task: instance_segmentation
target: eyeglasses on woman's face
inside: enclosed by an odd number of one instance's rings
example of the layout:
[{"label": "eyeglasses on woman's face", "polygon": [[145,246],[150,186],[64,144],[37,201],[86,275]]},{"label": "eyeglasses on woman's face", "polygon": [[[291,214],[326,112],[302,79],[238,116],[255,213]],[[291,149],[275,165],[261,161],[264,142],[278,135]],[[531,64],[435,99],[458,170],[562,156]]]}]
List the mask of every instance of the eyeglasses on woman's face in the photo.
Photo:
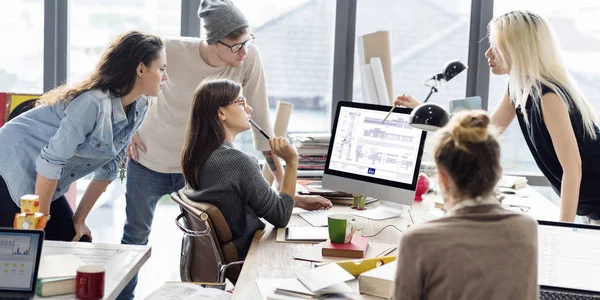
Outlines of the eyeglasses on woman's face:
[{"label": "eyeglasses on woman's face", "polygon": [[229,104],[235,104],[239,105],[239,106],[242,110],[247,111],[247,102],[245,97],[241,96],[235,100],[231,101]]}]

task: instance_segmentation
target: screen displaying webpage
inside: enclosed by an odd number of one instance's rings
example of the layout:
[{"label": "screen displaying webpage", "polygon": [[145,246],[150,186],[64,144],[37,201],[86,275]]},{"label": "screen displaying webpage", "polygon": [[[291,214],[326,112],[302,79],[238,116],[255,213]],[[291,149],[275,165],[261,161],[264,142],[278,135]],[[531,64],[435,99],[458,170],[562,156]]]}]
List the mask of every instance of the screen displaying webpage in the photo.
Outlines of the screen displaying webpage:
[{"label": "screen displaying webpage", "polygon": [[34,234],[6,233],[0,233],[0,290],[24,291],[28,291],[32,289],[34,279],[33,276],[37,255],[38,235]]},{"label": "screen displaying webpage", "polygon": [[411,185],[414,175],[422,131],[409,126],[409,114],[392,113],[382,125],[382,121],[389,112],[341,106],[330,158],[329,169],[363,176],[387,180]]},{"label": "screen displaying webpage", "polygon": [[600,230],[540,225],[538,230],[539,248],[538,280],[540,285],[600,292]]}]

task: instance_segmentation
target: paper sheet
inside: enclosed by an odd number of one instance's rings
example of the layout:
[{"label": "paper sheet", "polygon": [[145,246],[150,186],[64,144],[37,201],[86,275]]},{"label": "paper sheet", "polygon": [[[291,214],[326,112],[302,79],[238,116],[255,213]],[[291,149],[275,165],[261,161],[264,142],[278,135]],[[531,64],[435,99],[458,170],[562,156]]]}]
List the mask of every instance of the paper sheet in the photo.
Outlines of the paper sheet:
[{"label": "paper sheet", "polygon": [[213,288],[204,288],[198,285],[187,283],[165,283],[163,286],[149,295],[145,300],[162,300],[169,299],[188,300],[197,299],[220,300],[227,300],[231,298],[232,294]]},{"label": "paper sheet", "polygon": [[355,277],[353,276],[337,264],[330,264],[317,268],[300,270],[294,274],[302,284],[312,292],[316,292],[325,288],[333,286],[333,285],[355,279]]},{"label": "paper sheet", "polygon": [[46,278],[69,277],[76,277],[77,268],[85,264],[79,257],[78,257],[73,254],[59,254],[57,255],[42,255],[41,258],[38,274],[38,279]]}]

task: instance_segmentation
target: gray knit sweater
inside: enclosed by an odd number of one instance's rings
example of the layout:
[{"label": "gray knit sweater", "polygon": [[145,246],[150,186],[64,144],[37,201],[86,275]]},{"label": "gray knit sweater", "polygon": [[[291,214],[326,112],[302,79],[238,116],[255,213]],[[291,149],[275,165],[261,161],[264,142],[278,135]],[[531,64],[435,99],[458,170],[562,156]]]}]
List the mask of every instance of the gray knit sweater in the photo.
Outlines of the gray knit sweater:
[{"label": "gray knit sweater", "polygon": [[212,153],[200,171],[200,190],[193,190],[187,185],[181,190],[191,200],[210,203],[216,206],[222,213],[232,232],[233,242],[241,259],[245,257],[251,244],[254,233],[259,229],[263,229],[266,225],[258,218],[263,218],[276,227],[285,227],[290,219],[294,203],[293,198],[286,194],[278,193],[272,189],[262,175],[261,170],[256,159],[234,148],[231,143],[224,143]]}]

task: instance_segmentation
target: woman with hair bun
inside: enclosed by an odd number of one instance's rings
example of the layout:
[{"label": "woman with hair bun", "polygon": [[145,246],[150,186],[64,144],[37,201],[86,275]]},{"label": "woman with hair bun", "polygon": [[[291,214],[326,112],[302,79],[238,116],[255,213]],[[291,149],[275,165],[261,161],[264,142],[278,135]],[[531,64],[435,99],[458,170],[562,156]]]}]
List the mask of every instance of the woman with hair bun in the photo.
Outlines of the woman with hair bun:
[{"label": "woman with hair bun", "polygon": [[414,226],[403,235],[400,244],[394,294],[394,299],[538,299],[537,268],[538,254],[537,222],[527,215],[503,209],[494,194],[495,187],[501,176],[500,149],[494,128],[490,126],[490,118],[485,111],[470,111],[456,114],[445,127],[438,131],[434,149],[434,158],[437,168],[439,184],[447,211],[444,217]]}]

